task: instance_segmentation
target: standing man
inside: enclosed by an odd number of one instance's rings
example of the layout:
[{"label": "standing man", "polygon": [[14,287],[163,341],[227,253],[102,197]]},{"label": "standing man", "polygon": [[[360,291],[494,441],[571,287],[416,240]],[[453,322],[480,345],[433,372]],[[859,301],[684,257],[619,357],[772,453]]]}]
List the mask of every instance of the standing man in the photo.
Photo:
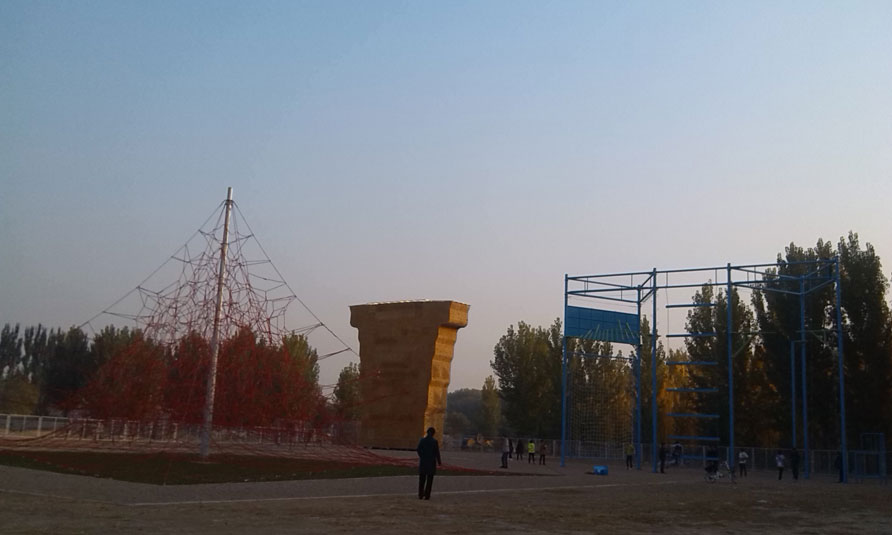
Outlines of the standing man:
[{"label": "standing man", "polygon": [[797,449],[793,447],[790,453],[790,460],[791,470],[792,476],[794,480],[798,480],[800,460],[800,455]]},{"label": "standing man", "polygon": [[502,437],[502,447],[501,468],[508,469],[508,459],[511,453],[512,445],[507,437]]},{"label": "standing man", "polygon": [[426,436],[421,439],[417,447],[417,453],[419,457],[419,490],[418,495],[419,499],[429,500],[434,476],[436,472],[436,466],[442,464],[439,450],[438,441],[434,438],[435,428],[429,427],[426,432]]},{"label": "standing man", "polygon": [[659,459],[660,473],[665,473],[664,470],[665,463],[667,451],[666,450],[665,443],[661,443],[659,451]]},{"label": "standing man", "polygon": [[535,443],[533,439],[529,439],[527,443],[528,459],[528,464],[535,463],[535,458],[536,448]]},{"label": "standing man", "polygon": [[782,480],[784,468],[785,461],[785,457],[781,450],[778,450],[775,458],[776,466],[778,470],[778,480]]},{"label": "standing man", "polygon": [[633,468],[633,462],[635,451],[635,446],[631,443],[627,443],[625,447],[625,465],[627,470]]},{"label": "standing man", "polygon": [[747,452],[743,449],[740,449],[738,456],[738,460],[739,472],[742,477],[747,477],[747,463],[749,456]]}]

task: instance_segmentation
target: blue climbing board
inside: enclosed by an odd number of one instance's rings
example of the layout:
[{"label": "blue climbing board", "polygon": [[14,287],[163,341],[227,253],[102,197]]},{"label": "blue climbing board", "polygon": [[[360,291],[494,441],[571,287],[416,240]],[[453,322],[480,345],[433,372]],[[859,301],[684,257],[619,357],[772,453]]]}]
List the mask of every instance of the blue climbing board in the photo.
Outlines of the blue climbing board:
[{"label": "blue climbing board", "polygon": [[639,337],[639,321],[637,315],[606,310],[567,306],[565,312],[565,336],[607,342],[630,344],[637,344]]}]

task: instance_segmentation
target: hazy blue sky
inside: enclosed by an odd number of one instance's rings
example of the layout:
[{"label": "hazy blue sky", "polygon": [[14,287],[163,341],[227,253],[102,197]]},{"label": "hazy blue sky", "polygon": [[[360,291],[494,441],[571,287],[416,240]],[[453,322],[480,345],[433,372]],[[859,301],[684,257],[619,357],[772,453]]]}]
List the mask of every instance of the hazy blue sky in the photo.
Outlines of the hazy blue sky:
[{"label": "hazy blue sky", "polygon": [[[497,339],[517,320],[545,325],[562,314],[563,275],[772,261],[791,240],[806,246],[856,230],[892,268],[892,2],[332,2],[44,2],[3,0],[0,14],[0,322],[65,326],[82,323],[134,287],[191,236],[233,185],[236,201],[271,257],[296,292],[333,330],[356,347],[356,332],[349,324],[349,304],[406,299],[454,299],[471,304],[469,326],[458,334],[451,389],[482,385]],[[322,382],[333,382],[348,357],[325,361]]]}]

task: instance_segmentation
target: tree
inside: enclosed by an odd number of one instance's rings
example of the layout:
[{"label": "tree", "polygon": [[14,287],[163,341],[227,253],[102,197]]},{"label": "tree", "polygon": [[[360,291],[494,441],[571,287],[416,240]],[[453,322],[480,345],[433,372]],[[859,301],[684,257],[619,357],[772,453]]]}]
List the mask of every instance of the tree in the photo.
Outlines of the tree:
[{"label": "tree", "polygon": [[119,329],[111,325],[105,327],[97,334],[93,338],[90,348],[94,361],[100,365],[108,361],[125,349],[136,339],[142,340],[142,336],[140,331],[132,331],[126,327]]},{"label": "tree", "polygon": [[360,370],[358,364],[351,362],[341,370],[333,392],[335,412],[341,419],[348,420],[358,420],[360,417],[361,399],[360,378]]},{"label": "tree", "polygon": [[479,417],[481,413],[482,398],[480,389],[463,388],[447,394],[446,425],[448,430],[446,434],[476,435],[479,429]]},{"label": "tree", "polygon": [[10,414],[20,414],[29,415],[34,413],[37,407],[39,392],[37,386],[29,382],[26,376],[20,373],[14,373],[9,375],[4,379],[0,380],[0,412]]},{"label": "tree", "polygon": [[49,344],[48,334],[47,329],[40,324],[35,327],[29,327],[24,330],[24,350],[23,363],[25,375],[34,383],[39,383],[46,365],[52,354],[52,348]]},{"label": "tree", "polygon": [[[100,419],[117,418],[125,418],[131,420],[150,420],[162,417],[164,410],[164,395],[168,370],[163,347],[145,338],[139,332],[132,336],[129,332],[119,332],[110,327],[103,337],[98,336],[101,351],[108,351],[107,360],[91,378],[88,384],[79,393],[82,405],[91,417]],[[123,341],[129,338],[129,342],[121,347]],[[102,345],[111,341],[106,347]]]},{"label": "tree", "polygon": [[0,332],[0,377],[13,373],[20,364],[22,349],[22,340],[19,333],[20,328],[17,323],[13,329],[7,322]]},{"label": "tree", "polygon": [[480,426],[479,432],[488,437],[493,437],[500,431],[501,413],[501,408],[498,389],[492,376],[490,375],[485,379],[481,392],[480,417],[479,416]]},{"label": "tree", "polygon": [[[653,412],[652,407],[653,389],[652,368],[654,364],[653,347],[653,332],[647,317],[642,317],[640,324],[641,353],[641,371],[640,376],[641,386],[641,428],[642,432],[641,441],[647,443],[654,439],[653,435]],[[658,424],[656,441],[661,443],[671,426],[670,420],[666,415],[669,403],[673,399],[668,397],[665,391],[665,381],[670,371],[665,364],[667,360],[665,349],[662,342],[658,341],[656,345],[656,364],[657,420]]]},{"label": "tree", "polygon": [[210,342],[194,331],[182,336],[173,350],[166,384],[165,395],[165,406],[174,420],[191,423],[201,423],[206,397],[206,381],[211,359]]},{"label": "tree", "polygon": [[505,413],[508,424],[519,434],[551,438],[560,436],[562,347],[561,321],[557,318],[550,328],[534,327],[519,321],[517,327],[509,326],[507,333],[501,337],[494,349],[494,358],[490,364],[498,381],[502,399],[506,405]]},{"label": "tree", "polygon": [[872,245],[867,243],[862,250],[857,234],[850,232],[847,239],[840,239],[838,247],[841,267],[844,349],[848,426],[854,436],[861,432],[884,432],[892,438],[892,358],[892,318],[885,296],[889,284],[882,272],[881,262]]},{"label": "tree", "polygon": [[[777,394],[775,402],[762,411],[768,426],[776,428],[786,442],[791,440],[792,418],[791,412],[793,385],[796,389],[797,405],[803,389],[800,351],[806,353],[806,389],[808,397],[810,445],[814,447],[836,448],[838,444],[838,386],[837,361],[834,354],[835,338],[834,290],[831,284],[810,292],[801,298],[799,294],[805,284],[804,276],[813,268],[813,264],[802,263],[834,259],[835,253],[831,243],[818,240],[814,248],[805,249],[792,243],[777,257],[778,268],[770,272],[764,289],[753,296],[755,315],[761,335],[766,377]],[[791,346],[794,353],[795,368],[791,370]],[[800,306],[804,311],[804,317],[800,318]],[[804,343],[802,328],[804,324]]]},{"label": "tree", "polygon": [[[714,419],[703,419],[699,434],[719,437],[722,442],[727,444],[730,440],[729,429],[730,420],[729,405],[729,362],[728,347],[730,338],[735,416],[735,443],[754,443],[765,423],[762,415],[761,398],[756,398],[753,393],[762,393],[764,381],[757,373],[761,368],[754,363],[755,337],[755,321],[753,313],[741,299],[738,290],[732,290],[729,298],[727,291],[716,291],[707,283],[694,296],[692,302],[697,305],[687,315],[686,329],[693,335],[685,339],[687,354],[691,362],[708,362],[713,364],[703,365],[691,365],[688,371],[691,383],[695,388],[718,388],[717,392],[700,394],[692,399],[692,408],[701,415],[713,414],[718,416]],[[728,327],[728,310],[730,306],[732,325]]]},{"label": "tree", "polygon": [[306,384],[314,388],[319,389],[319,374],[320,370],[318,362],[318,354],[315,348],[311,347],[306,336],[304,335],[291,334],[284,337],[282,343],[283,347],[302,371]]},{"label": "tree", "polygon": [[73,395],[85,386],[99,366],[90,350],[88,337],[80,328],[72,327],[64,333],[59,329],[49,334],[48,345],[52,348],[47,361],[40,373],[41,397],[39,410],[43,415],[51,406],[60,409],[66,414],[81,403]]},{"label": "tree", "polygon": [[455,411],[447,411],[444,426],[445,424],[444,434],[449,435],[465,435],[474,434],[473,425],[468,417],[464,413]]}]

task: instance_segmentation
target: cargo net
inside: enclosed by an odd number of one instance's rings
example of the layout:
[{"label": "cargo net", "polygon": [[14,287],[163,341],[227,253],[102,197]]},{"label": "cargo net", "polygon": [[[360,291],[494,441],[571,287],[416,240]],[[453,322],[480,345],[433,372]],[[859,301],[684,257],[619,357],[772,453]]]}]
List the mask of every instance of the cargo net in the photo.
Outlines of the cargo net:
[{"label": "cargo net", "polygon": [[623,457],[624,446],[633,441],[634,379],[630,362],[621,357],[594,355],[580,352],[568,355],[567,400],[567,446],[566,453],[569,457],[619,459]]},{"label": "cargo net", "polygon": [[[0,435],[0,447],[22,449],[97,449],[139,451],[198,452],[212,350],[211,343],[216,303],[227,200],[222,209],[212,215],[190,240],[133,290],[80,327],[93,335],[89,351],[98,364],[82,386],[52,402],[52,408],[66,417],[53,420],[53,428]],[[318,361],[343,353],[356,353],[299,300],[266,254],[232,202],[219,328],[219,347],[210,449],[213,454],[264,454],[351,464],[412,464],[412,460],[379,455],[357,446],[359,397],[333,399],[335,387],[318,384]],[[351,381],[337,386],[343,390],[361,391],[358,372]],[[288,308],[296,301],[300,306],[297,314]],[[300,327],[287,330],[286,319]],[[365,375],[374,381],[376,374],[371,370]]]}]

